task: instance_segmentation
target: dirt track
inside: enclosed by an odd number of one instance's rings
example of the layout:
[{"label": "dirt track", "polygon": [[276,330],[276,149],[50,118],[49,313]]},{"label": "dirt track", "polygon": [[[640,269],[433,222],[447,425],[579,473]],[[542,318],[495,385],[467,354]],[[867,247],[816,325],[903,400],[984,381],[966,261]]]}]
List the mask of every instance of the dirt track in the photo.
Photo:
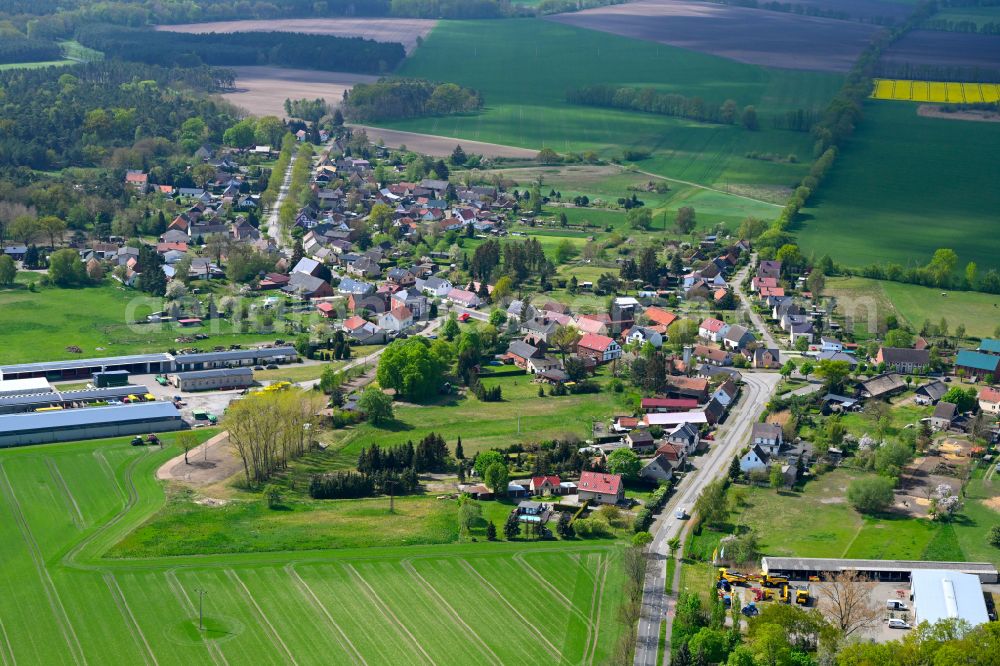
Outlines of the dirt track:
[{"label": "dirt track", "polygon": [[551,16],[546,19],[569,25],[652,41],[720,56],[747,63],[782,68],[840,72],[847,72],[878,27],[857,22],[801,16],[794,14],[714,4],[692,0],[640,0],[634,2]]},{"label": "dirt track", "polygon": [[230,445],[228,433],[223,431],[188,453],[189,464],[185,463],[183,454],[172,459],[161,466],[156,473],[157,479],[182,482],[191,486],[200,488],[221,482],[242,470],[242,463]]},{"label": "dirt track", "polygon": [[538,150],[521,148],[455,138],[438,136],[364,126],[357,126],[365,128],[371,142],[377,142],[380,137],[386,146],[396,148],[402,145],[415,152],[437,157],[449,156],[457,144],[461,145],[466,153],[475,153],[490,157],[533,158],[537,155]]},{"label": "dirt track", "polygon": [[291,32],[349,37],[361,37],[381,42],[395,42],[402,43],[408,55],[416,45],[417,37],[425,38],[438,21],[425,19],[377,19],[331,18],[329,19],[291,19],[226,21],[159,26],[158,30],[189,33],[271,32]]},{"label": "dirt track", "polygon": [[323,98],[332,105],[338,105],[345,90],[349,90],[354,84],[375,81],[377,77],[357,74],[259,66],[230,68],[237,72],[236,91],[222,94],[222,97],[256,115],[273,115],[284,118],[284,99]]}]

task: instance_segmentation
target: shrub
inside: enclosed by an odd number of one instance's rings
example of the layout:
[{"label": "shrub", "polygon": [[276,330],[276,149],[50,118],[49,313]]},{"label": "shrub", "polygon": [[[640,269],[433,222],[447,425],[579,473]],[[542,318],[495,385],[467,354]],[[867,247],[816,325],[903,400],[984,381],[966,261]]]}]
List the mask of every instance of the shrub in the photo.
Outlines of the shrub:
[{"label": "shrub", "polygon": [[893,489],[895,484],[891,479],[878,476],[866,476],[852,480],[847,489],[847,499],[858,512],[868,514],[873,514],[884,510],[890,506],[894,497]]}]

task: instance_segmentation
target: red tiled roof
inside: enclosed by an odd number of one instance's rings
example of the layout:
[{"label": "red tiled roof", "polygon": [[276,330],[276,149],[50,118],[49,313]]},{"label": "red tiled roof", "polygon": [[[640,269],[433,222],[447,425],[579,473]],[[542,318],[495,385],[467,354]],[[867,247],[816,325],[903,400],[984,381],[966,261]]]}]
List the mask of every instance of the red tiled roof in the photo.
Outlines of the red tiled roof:
[{"label": "red tiled roof", "polygon": [[542,486],[546,480],[553,486],[559,486],[561,482],[560,476],[556,475],[551,476],[540,476],[532,477],[531,482],[531,487],[534,488]]},{"label": "red tiled roof", "polygon": [[357,315],[353,315],[355,316],[350,317],[344,321],[344,328],[349,330],[353,330],[359,328],[363,326],[367,323],[365,319]]},{"label": "red tiled roof", "polygon": [[644,313],[647,318],[659,325],[668,326],[678,319],[677,315],[657,307],[651,307],[646,309]]},{"label": "red tiled roof", "polygon": [[616,495],[619,493],[621,486],[621,479],[620,475],[600,473],[586,471],[581,473],[578,489],[601,494]]},{"label": "red tiled roof", "polygon": [[587,332],[578,342],[578,347],[598,351],[605,351],[614,341],[612,338]]},{"label": "red tiled roof", "polygon": [[645,409],[650,408],[681,408],[692,409],[698,407],[698,400],[691,398],[643,398],[641,401],[641,408]]},{"label": "red tiled roof", "polygon": [[326,313],[333,312],[335,308],[333,303],[327,302],[321,302],[316,304],[316,308],[321,312]]},{"label": "red tiled roof", "polygon": [[993,403],[1000,403],[1000,389],[989,387],[983,387],[978,396],[981,401]]},{"label": "red tiled roof", "polygon": [[700,323],[700,328],[707,330],[711,332],[718,332],[725,325],[723,321],[713,318],[708,318]]}]

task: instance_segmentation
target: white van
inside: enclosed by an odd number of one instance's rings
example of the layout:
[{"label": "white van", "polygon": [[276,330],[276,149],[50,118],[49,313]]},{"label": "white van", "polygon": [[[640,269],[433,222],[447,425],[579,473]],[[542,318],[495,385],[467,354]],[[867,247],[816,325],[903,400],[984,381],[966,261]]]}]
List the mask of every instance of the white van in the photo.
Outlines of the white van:
[{"label": "white van", "polygon": [[891,611],[908,611],[908,606],[904,603],[897,600],[886,600],[886,608]]},{"label": "white van", "polygon": [[894,618],[887,620],[888,628],[897,629],[910,629],[911,625],[903,620]]}]

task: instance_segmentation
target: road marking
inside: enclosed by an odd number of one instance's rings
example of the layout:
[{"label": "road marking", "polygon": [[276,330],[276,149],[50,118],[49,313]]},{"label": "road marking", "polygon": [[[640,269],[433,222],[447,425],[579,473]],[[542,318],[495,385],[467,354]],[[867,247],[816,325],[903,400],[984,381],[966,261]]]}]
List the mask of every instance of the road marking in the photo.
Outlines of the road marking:
[{"label": "road marking", "polygon": [[338,641],[346,648],[353,652],[356,659],[362,664],[368,665],[364,657],[340,626],[334,619],[326,607],[317,596],[308,584],[299,574],[294,567],[294,563],[289,563],[284,569],[291,576],[298,586],[301,592],[308,595],[307,599],[311,599],[312,603],[320,610],[339,635]]}]

